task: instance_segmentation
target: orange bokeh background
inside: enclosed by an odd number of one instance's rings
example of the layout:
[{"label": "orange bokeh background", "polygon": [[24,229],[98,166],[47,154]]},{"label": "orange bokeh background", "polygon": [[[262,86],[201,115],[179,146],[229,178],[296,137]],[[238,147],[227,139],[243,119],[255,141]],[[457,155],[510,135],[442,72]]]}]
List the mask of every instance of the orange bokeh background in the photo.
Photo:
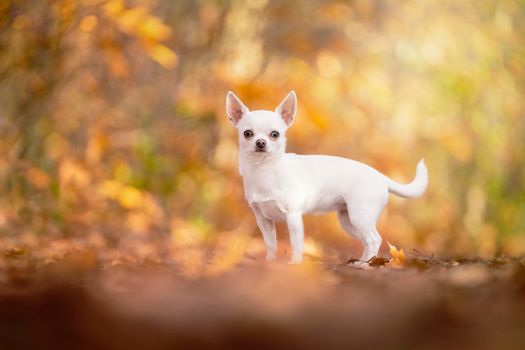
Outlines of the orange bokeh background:
[{"label": "orange bokeh background", "polygon": [[[265,0],[247,1],[145,1],[95,0],[47,2],[6,0],[0,6],[0,234],[3,241],[38,246],[42,240],[80,239],[95,246],[129,247],[138,256],[159,255],[159,247],[148,244],[160,240],[168,253],[173,249],[184,252],[188,265],[205,259],[213,248],[232,261],[242,254],[262,254],[262,241],[243,195],[242,182],[238,173],[236,133],[224,114],[225,93],[231,89],[252,109],[273,109],[291,88],[297,92],[299,105],[296,121],[288,133],[288,148],[291,152],[339,155],[362,161],[401,182],[412,179],[418,159],[425,158],[430,172],[430,188],[424,197],[413,201],[392,197],[378,227],[384,238],[396,245],[448,256],[457,254],[482,255],[525,253],[525,126],[523,93],[525,86],[525,7],[520,1],[407,1],[399,2],[314,0],[300,3]],[[306,219],[307,251],[312,255],[358,255],[358,245],[341,230],[334,215]],[[280,242],[286,251],[286,230],[280,230]]]}]

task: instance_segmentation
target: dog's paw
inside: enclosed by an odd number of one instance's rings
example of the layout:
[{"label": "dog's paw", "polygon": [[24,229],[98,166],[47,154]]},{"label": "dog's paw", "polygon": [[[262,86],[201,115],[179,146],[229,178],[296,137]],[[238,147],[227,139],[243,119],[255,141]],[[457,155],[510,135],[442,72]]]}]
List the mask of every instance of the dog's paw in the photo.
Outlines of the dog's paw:
[{"label": "dog's paw", "polygon": [[354,260],[348,263],[347,262],[347,266],[360,269],[369,270],[373,269],[368,262],[366,262],[358,260]]},{"label": "dog's paw", "polygon": [[298,265],[302,263],[303,262],[303,258],[302,256],[300,257],[292,257],[288,263],[290,265]]},{"label": "dog's paw", "polygon": [[276,254],[274,253],[266,253],[265,260],[267,262],[275,262],[276,260]]}]

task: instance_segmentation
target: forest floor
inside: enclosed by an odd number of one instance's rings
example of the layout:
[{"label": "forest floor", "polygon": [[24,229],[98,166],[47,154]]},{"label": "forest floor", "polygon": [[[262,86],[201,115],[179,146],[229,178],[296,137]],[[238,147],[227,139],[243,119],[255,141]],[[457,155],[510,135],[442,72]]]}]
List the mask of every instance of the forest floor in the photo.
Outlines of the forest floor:
[{"label": "forest floor", "polygon": [[68,249],[52,258],[21,248],[12,247],[0,250],[0,349],[230,349],[348,349],[357,348],[423,349],[523,349],[525,345],[525,258],[464,259],[442,260],[416,252],[407,255],[406,260],[399,262],[376,259],[370,269],[358,269],[344,261],[308,258],[302,266],[291,266],[284,263],[264,263],[261,258],[245,257],[226,269],[208,269],[206,273],[190,275],[176,263],[159,259],[114,259],[96,250]]}]

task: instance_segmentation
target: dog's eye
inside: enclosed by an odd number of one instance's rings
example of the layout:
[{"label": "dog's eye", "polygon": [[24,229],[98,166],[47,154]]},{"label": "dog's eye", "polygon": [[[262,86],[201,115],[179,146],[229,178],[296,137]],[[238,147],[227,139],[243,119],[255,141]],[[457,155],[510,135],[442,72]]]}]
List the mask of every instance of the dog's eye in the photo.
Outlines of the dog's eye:
[{"label": "dog's eye", "polygon": [[250,138],[254,136],[254,135],[253,131],[249,130],[245,130],[243,134],[245,138]]},{"label": "dog's eye", "polygon": [[279,136],[280,135],[278,131],[273,131],[270,133],[270,137],[273,139],[277,139]]}]

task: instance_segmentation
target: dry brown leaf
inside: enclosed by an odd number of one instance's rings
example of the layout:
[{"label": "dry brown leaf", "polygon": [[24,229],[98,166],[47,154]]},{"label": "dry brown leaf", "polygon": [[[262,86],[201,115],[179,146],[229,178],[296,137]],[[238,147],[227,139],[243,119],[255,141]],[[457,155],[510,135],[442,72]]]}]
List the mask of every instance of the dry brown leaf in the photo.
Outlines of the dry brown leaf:
[{"label": "dry brown leaf", "polygon": [[3,249],[2,254],[7,258],[17,258],[22,256],[26,254],[26,250],[24,248],[17,247],[13,248]]},{"label": "dry brown leaf", "polygon": [[368,262],[369,266],[375,267],[379,267],[383,266],[389,262],[389,259],[386,259],[381,257],[373,256]]},{"label": "dry brown leaf", "polygon": [[357,258],[351,258],[344,264],[350,265],[348,264],[352,264],[359,261],[359,259]]}]

